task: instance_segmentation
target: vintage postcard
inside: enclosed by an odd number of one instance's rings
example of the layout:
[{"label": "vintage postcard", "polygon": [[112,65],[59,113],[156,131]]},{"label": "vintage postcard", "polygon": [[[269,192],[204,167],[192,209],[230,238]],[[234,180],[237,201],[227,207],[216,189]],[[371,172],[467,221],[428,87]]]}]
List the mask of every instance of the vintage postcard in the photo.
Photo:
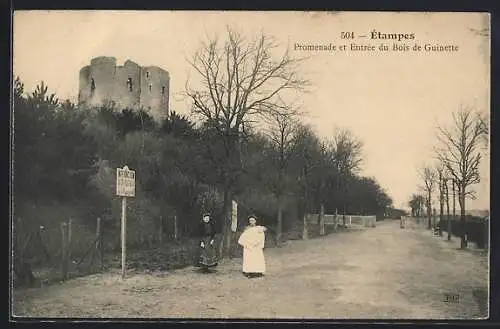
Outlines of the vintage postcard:
[{"label": "vintage postcard", "polygon": [[489,317],[490,157],[490,19],[489,13],[154,11],[15,11],[13,19],[11,222],[11,319],[204,319],[227,320],[382,319],[415,320],[484,319]]}]

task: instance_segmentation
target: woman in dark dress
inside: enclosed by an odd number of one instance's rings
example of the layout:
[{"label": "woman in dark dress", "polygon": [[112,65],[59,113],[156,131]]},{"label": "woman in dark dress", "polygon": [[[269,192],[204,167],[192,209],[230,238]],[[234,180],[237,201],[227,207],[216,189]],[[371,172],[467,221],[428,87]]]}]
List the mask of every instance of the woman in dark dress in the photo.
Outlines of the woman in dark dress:
[{"label": "woman in dark dress", "polygon": [[215,229],[214,224],[210,217],[211,216],[207,214],[203,216],[200,228],[200,256],[198,260],[198,266],[205,272],[209,272],[211,268],[217,267],[218,263],[216,254],[215,241]]}]

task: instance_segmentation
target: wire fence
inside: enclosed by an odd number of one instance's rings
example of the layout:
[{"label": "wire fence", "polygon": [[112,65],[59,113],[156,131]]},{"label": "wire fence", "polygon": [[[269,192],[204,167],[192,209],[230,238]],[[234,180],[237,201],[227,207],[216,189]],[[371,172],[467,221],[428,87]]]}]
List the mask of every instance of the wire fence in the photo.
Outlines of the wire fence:
[{"label": "wire fence", "polygon": [[367,216],[343,214],[324,214],[322,219],[320,213],[315,213],[311,214],[306,214],[304,219],[306,225],[305,232],[302,234],[308,237],[314,237],[329,234],[338,231],[342,227],[352,229],[358,229],[372,227],[370,228],[376,227],[376,216]]},{"label": "wire fence", "polygon": [[101,221],[99,217],[96,221],[96,227],[94,232],[89,226],[70,219],[50,227],[43,226],[27,225],[22,220],[18,220],[14,229],[15,240],[14,249],[14,271],[17,276],[24,276],[17,270],[21,267],[28,269],[43,282],[59,280],[64,280],[71,276],[93,273],[103,268],[103,238]]},{"label": "wire fence", "polygon": [[[51,227],[31,224],[28,220],[17,219],[14,225],[14,277],[16,286],[33,285],[34,278],[42,284],[46,284],[66,280],[70,278],[97,273],[107,269],[121,266],[121,247],[120,222],[116,219],[105,217],[86,222],[70,219],[57,223],[53,223]],[[191,237],[186,233],[176,214],[170,216],[150,217],[145,218],[133,217],[127,219],[127,267],[147,269],[162,270],[194,264],[198,251],[196,239]],[[24,275],[31,275],[35,277],[31,279],[24,278]]]}]

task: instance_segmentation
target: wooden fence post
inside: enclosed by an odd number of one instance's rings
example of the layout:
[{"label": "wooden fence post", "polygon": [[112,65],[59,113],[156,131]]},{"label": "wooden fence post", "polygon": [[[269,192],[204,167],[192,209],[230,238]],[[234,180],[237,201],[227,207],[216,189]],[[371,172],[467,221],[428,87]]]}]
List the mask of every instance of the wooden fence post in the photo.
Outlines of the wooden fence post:
[{"label": "wooden fence post", "polygon": [[338,230],[338,209],[335,210],[334,221],[334,232],[337,232]]},{"label": "wooden fence post", "polygon": [[177,216],[178,215],[174,214],[174,240],[177,240],[178,238],[178,227]]},{"label": "wooden fence post", "polygon": [[44,229],[43,226],[40,226],[36,234],[36,238],[37,238],[41,248],[42,248],[45,255],[47,261],[52,262],[50,254],[43,240],[42,233]]},{"label": "wooden fence post", "polygon": [[163,227],[164,225],[163,220],[163,216],[160,216],[159,229],[159,240],[160,246],[163,242],[163,231],[164,231]]},{"label": "wooden fence post", "polygon": [[97,220],[96,235],[96,246],[98,253],[99,251],[100,265],[100,269],[102,272],[103,266],[103,240],[102,235],[101,220],[98,216]]},{"label": "wooden fence post", "polygon": [[307,240],[308,238],[307,215],[307,213],[304,213],[303,220],[303,227],[302,238],[303,240]]},{"label": "wooden fence post", "polygon": [[72,224],[73,220],[71,217],[68,222],[68,228],[67,226],[68,231],[67,236],[68,236],[67,249],[67,263],[68,271],[71,263],[71,254],[72,254],[71,250],[72,240]]},{"label": "wooden fence post", "polygon": [[[122,208],[121,229],[121,259],[122,271],[121,275],[122,279],[125,279],[126,273],[126,236],[127,238],[126,231],[126,221],[127,201],[127,197],[123,197],[122,200]],[[142,236],[142,229],[141,231],[141,238]]]},{"label": "wooden fence post", "polygon": [[67,248],[67,223],[63,222],[62,224],[61,222],[62,243],[62,250],[61,271],[61,278],[62,280],[66,280],[67,276]]}]

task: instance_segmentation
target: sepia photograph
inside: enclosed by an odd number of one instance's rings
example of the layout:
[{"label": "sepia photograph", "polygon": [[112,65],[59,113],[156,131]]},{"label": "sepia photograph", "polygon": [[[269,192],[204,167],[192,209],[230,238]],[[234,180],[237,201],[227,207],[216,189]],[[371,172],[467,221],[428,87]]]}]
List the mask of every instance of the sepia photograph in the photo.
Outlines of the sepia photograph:
[{"label": "sepia photograph", "polygon": [[11,158],[10,169],[10,321],[67,319],[218,320],[477,320],[490,318],[490,14],[477,12],[194,11],[14,10],[12,22]]}]

